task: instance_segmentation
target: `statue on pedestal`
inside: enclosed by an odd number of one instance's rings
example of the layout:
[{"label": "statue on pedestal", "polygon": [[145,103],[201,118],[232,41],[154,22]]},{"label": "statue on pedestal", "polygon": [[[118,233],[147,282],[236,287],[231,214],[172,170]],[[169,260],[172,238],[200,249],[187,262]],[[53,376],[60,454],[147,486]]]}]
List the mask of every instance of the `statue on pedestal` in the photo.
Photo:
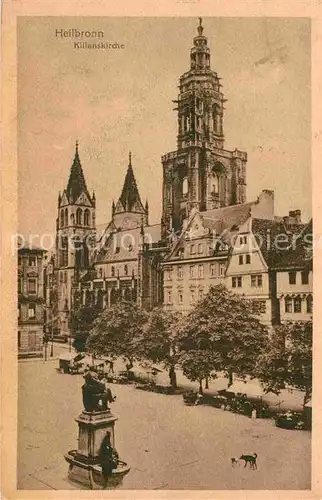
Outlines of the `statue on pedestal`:
[{"label": "statue on pedestal", "polygon": [[108,487],[114,488],[118,486],[130,469],[126,462],[120,460],[115,447],[114,429],[117,418],[113,416],[108,405],[115,400],[111,391],[106,384],[98,379],[98,375],[93,371],[89,370],[84,377],[85,381],[82,387],[82,393],[84,410],[76,420],[79,428],[78,446],[77,450],[71,450],[65,454],[65,458],[69,465],[68,477],[71,481],[79,483],[91,489],[100,489]]},{"label": "statue on pedestal", "polygon": [[83,404],[86,412],[92,412],[105,411],[109,409],[108,404],[114,401],[114,398],[110,389],[102,382],[97,378],[97,374],[94,372],[88,371],[84,377],[85,381],[84,385],[82,386]]}]

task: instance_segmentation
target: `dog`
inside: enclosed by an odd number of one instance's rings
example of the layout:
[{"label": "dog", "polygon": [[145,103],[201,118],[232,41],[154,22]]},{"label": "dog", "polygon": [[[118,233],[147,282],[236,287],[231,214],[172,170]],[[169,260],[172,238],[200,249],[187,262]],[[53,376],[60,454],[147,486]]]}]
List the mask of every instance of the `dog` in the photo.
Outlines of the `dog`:
[{"label": "dog", "polygon": [[257,453],[252,454],[254,455],[241,455],[240,460],[244,460],[245,463],[244,468],[246,467],[249,462],[249,464],[251,469],[255,470],[256,468],[257,470],[257,465],[256,460],[258,455],[257,454]]},{"label": "dog", "polygon": [[231,464],[234,468],[234,466],[239,466],[240,464],[239,459],[237,458],[232,457],[231,460]]}]

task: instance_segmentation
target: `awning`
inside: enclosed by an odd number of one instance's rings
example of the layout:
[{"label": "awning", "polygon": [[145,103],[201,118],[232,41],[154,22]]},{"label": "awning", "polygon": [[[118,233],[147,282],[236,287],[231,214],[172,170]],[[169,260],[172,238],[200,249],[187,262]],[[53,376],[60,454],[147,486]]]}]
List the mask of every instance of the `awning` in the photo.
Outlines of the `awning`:
[{"label": "awning", "polygon": [[241,380],[236,380],[231,386],[227,388],[227,392],[231,392],[235,394],[245,394],[249,397],[261,397],[265,395],[264,391],[259,382],[253,381],[249,382],[245,382]]},{"label": "awning", "polygon": [[68,352],[64,352],[59,355],[59,360],[70,361],[74,359],[75,357],[75,353]]}]

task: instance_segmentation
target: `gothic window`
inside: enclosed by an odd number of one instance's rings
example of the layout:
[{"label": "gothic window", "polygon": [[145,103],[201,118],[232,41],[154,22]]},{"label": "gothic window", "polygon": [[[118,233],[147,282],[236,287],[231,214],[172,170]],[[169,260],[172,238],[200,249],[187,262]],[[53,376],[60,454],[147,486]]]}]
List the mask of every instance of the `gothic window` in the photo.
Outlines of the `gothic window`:
[{"label": "gothic window", "polygon": [[294,300],[294,313],[301,313],[302,300],[301,297],[296,297]]},{"label": "gothic window", "polygon": [[171,186],[168,186],[167,189],[166,194],[167,198],[167,202],[170,204],[172,201],[172,191]]},{"label": "gothic window", "polygon": [[91,295],[89,290],[86,290],[85,295],[85,305],[88,306],[90,305],[91,301]]},{"label": "gothic window", "polygon": [[301,274],[302,284],[308,284],[309,282],[309,272],[307,271],[302,271]]},{"label": "gothic window", "polygon": [[98,308],[103,309],[103,304],[104,306],[103,300],[104,294],[103,296],[103,292],[104,291],[100,290],[98,292],[97,300],[97,304]]},{"label": "gothic window", "polygon": [[89,226],[90,224],[90,213],[88,209],[87,208],[84,212],[84,224],[85,226]]},{"label": "gothic window", "polygon": [[116,289],[114,288],[112,288],[110,294],[110,305],[112,305],[116,303],[117,301],[117,297],[118,293]]},{"label": "gothic window", "polygon": [[219,134],[221,130],[220,129],[221,125],[220,108],[218,104],[214,104],[213,107],[212,113],[213,125],[213,129],[215,133]]},{"label": "gothic window", "polygon": [[61,240],[61,267],[64,267],[68,265],[68,237],[62,237]]},{"label": "gothic window", "polygon": [[65,221],[64,225],[67,226],[68,226],[68,210],[66,207],[64,217]]},{"label": "gothic window", "polygon": [[126,301],[130,301],[131,299],[131,289],[127,287],[126,289],[125,287],[124,294],[124,298]]},{"label": "gothic window", "polygon": [[188,193],[188,181],[187,177],[185,177],[182,182],[182,193],[183,197],[186,197]]},{"label": "gothic window", "polygon": [[292,313],[293,309],[293,302],[292,298],[288,297],[286,297],[285,300],[285,312],[288,313]]},{"label": "gothic window", "polygon": [[76,211],[76,223],[77,225],[81,225],[82,223],[82,211],[79,207]]},{"label": "gothic window", "polygon": [[72,213],[70,217],[71,225],[74,225],[75,221],[75,215],[73,214]]},{"label": "gothic window", "polygon": [[60,226],[63,227],[64,225],[64,210],[62,209],[60,213]]}]

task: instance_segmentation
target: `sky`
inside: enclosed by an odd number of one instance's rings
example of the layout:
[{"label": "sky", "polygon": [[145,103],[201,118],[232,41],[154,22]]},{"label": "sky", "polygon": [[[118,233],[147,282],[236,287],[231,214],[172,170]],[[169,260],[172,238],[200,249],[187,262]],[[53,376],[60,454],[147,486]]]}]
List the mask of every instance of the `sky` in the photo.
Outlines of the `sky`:
[{"label": "sky", "polygon": [[[190,68],[189,56],[198,23],[197,18],[21,17],[18,21],[18,198],[19,232],[25,235],[54,234],[58,194],[66,187],[75,149],[75,140],[79,140],[79,152],[88,189],[95,192],[97,204],[96,215],[97,226],[101,227],[110,221],[112,200],[117,200],[121,192],[128,162],[128,152],[132,151],[132,164],[143,203],[148,199],[150,210],[150,223],[159,223],[161,214],[162,170],[161,155],[176,149],[177,119],[172,101],[177,98],[179,76]],[[263,188],[275,190],[275,215],[287,215],[290,210],[301,208],[304,222],[311,217],[311,212],[310,21],[305,18],[204,18],[203,23],[211,53],[211,67],[222,79],[222,90],[227,101],[224,118],[225,149],[240,149],[247,152],[247,201],[255,200]],[[56,37],[56,29],[103,30],[105,37],[87,42],[118,42],[126,47],[120,50],[74,49],[74,39]]]}]

